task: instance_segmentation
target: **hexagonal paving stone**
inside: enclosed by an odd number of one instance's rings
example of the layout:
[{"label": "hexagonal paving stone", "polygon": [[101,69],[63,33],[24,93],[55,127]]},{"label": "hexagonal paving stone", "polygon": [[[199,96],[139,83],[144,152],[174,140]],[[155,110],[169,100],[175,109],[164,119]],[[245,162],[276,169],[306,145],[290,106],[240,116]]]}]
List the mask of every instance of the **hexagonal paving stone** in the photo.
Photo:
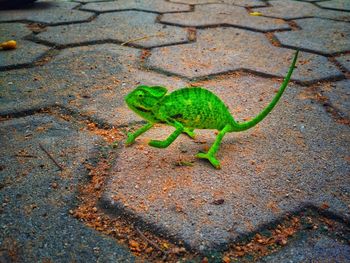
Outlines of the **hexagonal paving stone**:
[{"label": "hexagonal paving stone", "polygon": [[236,5],[246,7],[251,7],[266,6],[266,5],[263,1],[259,0],[252,0],[248,1],[244,0],[170,0],[170,2],[179,3],[184,3],[193,5],[206,4],[213,4],[211,3],[217,4],[221,3],[228,4]]},{"label": "hexagonal paving stone", "polygon": [[40,67],[4,72],[0,72],[1,85],[0,96],[0,115],[10,114],[48,107],[58,104],[70,109],[83,115],[87,115],[111,125],[126,125],[126,123],[141,120],[125,107],[124,96],[139,84],[154,85],[163,85],[169,87],[178,87],[185,86],[184,82],[174,77],[167,77],[157,73],[138,70],[137,62],[141,52],[135,49],[111,44],[105,44],[95,46],[71,48],[62,51],[48,63]]},{"label": "hexagonal paving stone", "polygon": [[336,60],[345,68],[350,72],[350,54],[346,54],[348,55],[344,55],[337,57],[336,56]]},{"label": "hexagonal paving stone", "polygon": [[[281,77],[285,75],[289,68],[294,51],[287,49],[272,46],[263,34],[239,29],[229,28],[212,28],[214,29],[198,30],[198,37],[196,43],[187,44],[176,46],[157,48],[153,49],[152,54],[147,62],[150,67],[184,76],[191,78],[199,77],[242,69]],[[301,52],[297,69],[293,73],[292,79],[304,82],[314,81],[318,80],[342,75],[340,71],[324,57],[322,56]]]},{"label": "hexagonal paving stone", "polygon": [[12,40],[16,40],[17,44],[17,48],[12,50],[0,50],[0,69],[10,67],[21,66],[30,64],[34,62],[48,51],[49,49],[48,47],[35,43],[25,40],[22,38],[32,33],[24,24],[15,23],[10,24],[1,24],[0,29],[0,43],[5,41]]},{"label": "hexagonal paving stone", "polygon": [[22,38],[31,34],[32,32],[26,25],[18,23],[13,23],[11,24],[1,24],[0,31],[0,42],[7,41],[5,40],[12,39],[18,39]]},{"label": "hexagonal paving stone", "polygon": [[350,2],[347,0],[333,0],[329,1],[319,2],[316,4],[324,8],[336,9],[341,10],[345,10],[350,11]]},{"label": "hexagonal paving stone", "polygon": [[290,29],[289,25],[282,20],[269,18],[265,18],[260,16],[250,16],[245,8],[230,5],[216,4],[212,4],[208,5],[202,5],[196,6],[195,11],[187,13],[166,14],[161,18],[161,22],[186,26],[199,26],[203,27],[217,25],[221,25],[225,24],[234,26],[239,27],[247,28],[260,31],[270,31],[280,29]]},{"label": "hexagonal paving stone", "polygon": [[0,22],[17,21],[26,21],[35,22],[53,25],[60,24],[75,22],[82,22],[87,21],[92,18],[94,14],[87,12],[76,10],[71,9],[79,5],[78,3],[69,2],[65,1],[39,1],[34,3],[30,6],[23,9],[4,10],[0,10]]},{"label": "hexagonal paving stone", "polygon": [[111,0],[74,0],[74,2],[84,3],[97,2],[108,2]]},{"label": "hexagonal paving stone", "polygon": [[310,18],[308,19],[302,19],[294,21],[303,29],[297,31],[283,32],[277,32],[275,35],[282,45],[295,48],[306,50],[323,54],[332,54],[350,50],[350,28],[348,23],[316,18]]},{"label": "hexagonal paving stone", "polygon": [[[96,149],[101,139],[71,123],[45,114],[42,114],[0,122],[0,165],[1,169],[0,178],[0,197],[1,207],[0,220],[1,224],[0,233],[0,240],[1,248],[0,257],[2,262],[15,262],[11,260],[4,260],[3,253],[7,250],[10,255],[15,254],[16,262],[39,262],[45,259],[54,262],[133,262],[135,258],[111,238],[104,236],[100,233],[87,227],[69,214],[69,210],[75,205],[79,185],[86,180],[88,172],[81,165],[88,159],[94,157],[93,153],[98,153]],[[40,143],[63,168],[62,172],[41,148]],[[95,253],[98,248],[99,253]]]},{"label": "hexagonal paving stone", "polygon": [[133,9],[154,12],[161,13],[170,12],[187,11],[191,10],[189,5],[173,3],[166,2],[165,0],[123,0],[121,1],[113,2],[91,3],[84,6],[80,9],[100,12],[111,11],[128,10]]},{"label": "hexagonal paving stone", "polygon": [[108,41],[128,42],[130,44],[145,47],[152,47],[156,46],[187,42],[187,31],[184,29],[176,27],[162,25],[155,22],[157,15],[138,11],[126,11],[124,12],[103,14],[93,21],[89,23],[76,24],[64,26],[60,26],[48,28],[48,30],[37,35],[38,38],[56,45],[62,45],[79,44],[95,42]]},{"label": "hexagonal paving stone", "polygon": [[350,21],[350,15],[348,12],[344,12],[329,10],[322,9],[318,7],[311,3],[302,2],[298,1],[280,0],[270,1],[271,6],[264,8],[255,8],[254,11],[261,12],[263,16],[267,16],[272,17],[281,18],[289,20],[299,18],[310,17],[314,17],[327,18],[346,21]]},{"label": "hexagonal paving stone", "polygon": [[350,80],[346,78],[346,80],[339,81],[328,85],[320,85],[320,89],[322,93],[322,95],[326,96],[329,100],[329,102],[339,113],[343,118],[346,118],[350,120],[350,99],[349,101],[350,95]]},{"label": "hexagonal paving stone", "polygon": [[260,263],[274,263],[297,262],[317,262],[321,263],[334,262],[350,262],[350,246],[340,239],[336,238],[331,238],[326,235],[314,234],[302,239],[293,240],[293,243],[276,253],[268,256],[263,259],[258,261]]},{"label": "hexagonal paving stone", "polygon": [[[350,146],[349,137],[350,127],[335,122],[319,104],[310,102],[303,94],[302,87],[290,86],[277,106],[264,121],[249,131],[240,133],[227,134],[224,138],[217,157],[221,160],[222,170],[216,170],[208,162],[196,159],[194,155],[200,150],[206,150],[214,141],[215,133],[208,130],[197,130],[197,139],[193,140],[182,134],[174,143],[165,149],[152,148],[146,144],[151,139],[165,139],[174,129],[158,125],[139,137],[133,146],[119,148],[119,157],[111,173],[111,177],[103,195],[103,204],[118,212],[125,211],[151,226],[158,231],[165,233],[167,237],[180,240],[194,249],[206,251],[210,248],[225,246],[228,242],[257,229],[262,226],[281,217],[284,213],[298,210],[305,204],[312,204],[318,207],[325,203],[330,205],[329,211],[338,213],[345,217],[350,218],[348,206],[349,202],[350,177],[343,175],[350,174],[350,166],[348,160]],[[238,121],[248,117],[255,116],[270,102],[281,82],[257,77],[237,77],[233,76],[199,83],[214,92],[225,101]]]}]

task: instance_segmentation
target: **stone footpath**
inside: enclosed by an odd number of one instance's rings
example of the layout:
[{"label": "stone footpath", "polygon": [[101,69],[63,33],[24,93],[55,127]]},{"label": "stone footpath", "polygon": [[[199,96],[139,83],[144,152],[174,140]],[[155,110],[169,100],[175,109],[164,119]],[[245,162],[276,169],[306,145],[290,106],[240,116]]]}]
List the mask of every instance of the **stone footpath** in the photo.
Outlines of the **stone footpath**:
[{"label": "stone footpath", "polygon": [[[0,51],[0,262],[246,262],[350,262],[350,40],[350,0],[122,0],[114,1],[84,0],[66,1],[42,0],[21,9],[0,10],[0,43],[12,39],[17,41],[17,49]],[[215,132],[199,129],[194,140],[182,135],[167,149],[156,149],[147,145],[148,139],[167,138],[173,128],[158,125],[142,136],[130,147],[124,147],[125,134],[140,127],[144,122],[125,106],[124,96],[139,84],[165,86],[171,91],[186,86],[203,86],[217,94],[228,106],[235,119],[242,121],[257,115],[272,99],[288,69],[296,48],[301,51],[291,82],[278,105],[264,121],[249,131],[226,135],[218,155],[223,168],[217,171],[207,162],[194,158],[196,152],[208,149],[215,139]]]}]

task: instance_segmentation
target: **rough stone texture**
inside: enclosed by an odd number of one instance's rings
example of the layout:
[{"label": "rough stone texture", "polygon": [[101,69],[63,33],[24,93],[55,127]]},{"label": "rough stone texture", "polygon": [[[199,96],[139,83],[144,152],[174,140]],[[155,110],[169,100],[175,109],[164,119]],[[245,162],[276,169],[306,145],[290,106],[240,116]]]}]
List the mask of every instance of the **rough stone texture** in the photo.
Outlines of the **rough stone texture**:
[{"label": "rough stone texture", "polygon": [[[0,234],[0,258],[2,262],[133,262],[132,256],[123,248],[117,245],[115,241],[85,226],[69,215],[69,211],[75,205],[78,185],[83,180],[86,173],[81,164],[90,157],[99,139],[85,132],[79,131],[71,124],[47,115],[37,115],[0,122],[0,138],[1,142],[0,151],[1,182],[0,193],[1,208],[0,219],[1,223]],[[52,154],[57,161],[64,167],[64,171],[59,170],[43,151],[39,147],[39,143]]]},{"label": "rough stone texture", "polygon": [[6,41],[10,39],[19,39],[29,35],[32,33],[31,31],[26,25],[18,23],[13,23],[11,24],[2,24],[0,28],[0,42],[2,42]]},{"label": "rough stone texture", "polygon": [[306,50],[323,54],[332,54],[350,50],[350,28],[348,23],[344,22],[339,22],[316,18],[309,18],[294,21],[301,27],[301,30],[296,31],[282,32],[275,33],[275,35],[282,45],[295,48],[299,48]]},{"label": "rough stone texture", "polygon": [[[17,262],[128,262],[134,260],[127,251],[119,247],[114,240],[91,229],[69,215],[69,210],[78,205],[77,187],[86,184],[85,170],[82,164],[86,159],[99,157],[100,139],[73,121],[68,122],[55,115],[40,114],[24,117],[37,109],[58,105],[74,116],[86,117],[100,124],[120,126],[122,130],[133,130],[140,126],[141,119],[125,106],[124,96],[139,84],[167,86],[170,91],[188,85],[198,85],[207,87],[226,101],[237,120],[243,120],[256,115],[269,103],[283,80],[271,76],[283,77],[288,69],[294,52],[292,48],[274,46],[274,35],[255,32],[268,29],[252,22],[268,18],[245,16],[245,22],[232,26],[220,26],[227,17],[226,13],[245,12],[240,6],[277,6],[282,1],[232,0],[179,0],[149,1],[119,1],[96,1],[101,9],[122,3],[115,12],[97,15],[98,11],[92,12],[72,10],[85,7],[71,1],[37,1],[28,9],[0,11],[0,40],[16,39],[19,45],[16,50],[0,52],[0,262],[12,262],[17,255]],[[285,17],[290,12],[297,23],[309,23],[319,35],[305,34],[301,43],[306,43],[313,53],[319,52],[314,43],[320,43],[330,57],[301,52],[293,78],[307,85],[301,87],[291,83],[274,111],[260,124],[247,132],[226,135],[218,155],[223,167],[220,171],[213,169],[209,163],[194,157],[198,150],[205,150],[214,142],[215,134],[211,131],[198,131],[195,142],[183,135],[167,149],[154,149],[147,145],[148,138],[164,138],[172,132],[173,128],[158,126],[139,138],[133,146],[126,148],[119,142],[119,155],[100,204],[109,206],[119,211],[135,214],[136,219],[130,220],[130,224],[138,223],[139,218],[159,230],[163,230],[164,237],[182,239],[190,246],[199,250],[224,245],[263,226],[262,230],[286,213],[290,214],[308,204],[324,208],[329,205],[328,211],[350,220],[349,135],[349,76],[340,72],[344,67],[349,69],[348,23],[334,22],[340,20],[349,21],[349,13],[319,7],[321,2],[305,5],[291,0],[277,16]],[[263,259],[268,262],[301,262],[333,258],[342,262],[349,262],[349,245],[328,233],[307,230],[313,233],[322,233],[288,243],[275,254]],[[208,20],[215,20],[219,28],[197,30],[198,38],[194,40],[193,30],[189,30],[192,43],[188,43],[187,29],[163,24],[156,18],[182,16],[195,22],[204,21],[198,14],[198,10],[207,10],[201,14]],[[33,63],[49,48],[27,40],[32,31],[40,31],[36,24],[25,27],[21,22],[29,24],[33,21],[49,24],[36,40],[55,46],[40,63]],[[62,173],[39,147],[40,142],[65,169]],[[192,78],[205,77],[206,81],[191,82],[165,73],[166,71]],[[126,45],[153,48],[145,50],[101,42],[122,42],[134,40]],[[175,14],[171,6],[185,8],[181,14]],[[293,28],[291,33],[303,34],[306,28]],[[122,8],[137,8],[145,11],[123,11]],[[240,71],[214,76],[210,75],[234,70]],[[275,7],[260,9],[264,15]],[[189,4],[194,5],[194,11],[187,12]],[[81,47],[67,48],[67,45],[87,45]],[[306,16],[326,18],[307,20]],[[11,120],[2,117],[12,113]],[[246,30],[234,28],[238,26],[250,28]],[[28,64],[28,68],[12,69]],[[346,52],[339,53],[345,46]],[[92,0],[80,0],[86,3]]]},{"label": "rough stone texture", "polygon": [[[310,102],[297,85],[289,88],[276,109],[258,126],[247,132],[226,135],[217,156],[221,160],[222,170],[215,170],[207,161],[197,160],[194,156],[198,151],[207,149],[214,142],[215,134],[210,131],[197,131],[197,140],[192,140],[182,135],[167,149],[158,149],[147,146],[147,140],[166,138],[173,129],[161,126],[153,128],[146,134],[140,137],[133,146],[120,149],[119,157],[112,172],[110,181],[105,190],[104,200],[117,210],[126,211],[136,215],[156,228],[166,233],[168,237],[182,240],[190,247],[204,251],[209,248],[224,246],[230,241],[280,217],[287,212],[298,210],[306,203],[311,203],[317,207],[325,203],[330,205],[329,210],[350,217],[348,206],[350,199],[349,192],[350,179],[347,175],[350,171],[350,167],[347,158],[349,154],[349,127],[337,123],[317,104]],[[266,106],[273,96],[280,83],[275,81],[254,77],[243,77],[205,82],[200,85],[207,87],[224,100],[237,120],[254,116]],[[224,200],[218,205],[214,205],[215,200]],[[189,162],[194,166],[180,166]]]},{"label": "rough stone texture", "polygon": [[0,69],[8,67],[18,66],[22,65],[26,65],[34,62],[48,51],[49,49],[48,47],[22,39],[26,36],[31,34],[31,31],[23,24],[15,23],[10,24],[1,24],[0,29],[0,43],[10,40],[16,40],[17,44],[17,48],[13,50],[0,51]]},{"label": "rough stone texture", "polygon": [[189,5],[166,2],[164,0],[123,0],[121,1],[113,2],[91,3],[84,6],[81,9],[85,10],[101,12],[111,11],[128,10],[132,9],[146,11],[161,13],[169,12],[190,11],[190,7]]},{"label": "rough stone texture", "polygon": [[[198,30],[196,43],[167,47],[157,48],[153,49],[152,54],[149,59],[148,64],[150,67],[174,73],[191,78],[231,71],[243,69],[270,75],[279,76],[284,77],[289,68],[294,51],[287,49],[272,46],[263,34],[238,29],[228,28],[213,28],[215,29]],[[338,69],[332,64],[325,57],[317,55],[301,52],[298,67],[293,74],[292,79],[304,82],[312,81],[341,75]]]},{"label": "rough stone texture", "polygon": [[79,5],[78,3],[69,2],[65,1],[39,1],[34,3],[30,6],[22,9],[4,10],[0,10],[0,22],[19,21],[26,21],[35,22],[53,25],[67,23],[88,21],[90,19],[94,16],[94,14],[87,12],[76,10],[71,9]]},{"label": "rough stone texture", "polygon": [[267,16],[286,19],[289,20],[298,18],[311,17],[316,17],[333,19],[337,20],[350,21],[350,14],[347,12],[343,12],[331,10],[322,9],[318,7],[313,4],[299,1],[279,0],[274,1],[269,1],[271,6],[264,8],[255,8],[254,11],[261,12],[263,16]]},{"label": "rough stone texture", "polygon": [[300,239],[295,240],[293,244],[275,254],[270,255],[259,261],[259,263],[282,263],[291,262],[289,263],[298,262],[316,262],[320,263],[339,262],[350,262],[350,246],[343,242],[339,240],[332,239],[327,236],[318,234],[316,235],[312,235],[300,240]]},{"label": "rough stone texture", "polygon": [[155,22],[157,15],[154,14],[136,11],[126,11],[122,12],[103,14],[93,21],[89,23],[85,23],[74,25],[51,27],[46,31],[38,34],[38,38],[51,43],[51,44],[62,45],[79,44],[102,41],[108,41],[127,42],[130,44],[145,47],[149,47],[187,42],[187,31],[184,29],[176,27],[162,25]]},{"label": "rough stone texture", "polygon": [[342,55],[336,58],[336,59],[346,70],[350,72],[350,54],[346,54],[348,55]]},{"label": "rough stone texture", "polygon": [[166,14],[161,18],[161,22],[185,26],[192,26],[196,27],[200,26],[202,27],[220,25],[229,25],[261,31],[271,31],[279,29],[290,29],[289,25],[282,20],[262,17],[260,16],[250,16],[245,8],[230,5],[216,4],[211,4],[209,5],[202,5],[196,6],[194,12],[170,14]]},{"label": "rough stone texture", "polygon": [[350,80],[346,78],[346,80],[339,81],[328,85],[320,85],[321,90],[323,95],[327,97],[331,106],[332,106],[338,111],[341,116],[350,120],[350,99],[349,101],[350,95]]},{"label": "rough stone texture", "polygon": [[109,2],[109,0],[74,0],[74,2],[84,3],[97,2]]},{"label": "rough stone texture", "polygon": [[324,8],[336,9],[341,10],[345,10],[350,11],[350,2],[347,0],[333,0],[329,1],[319,2],[316,4]]},{"label": "rough stone texture", "polygon": [[15,70],[8,72],[0,72],[0,78],[2,82],[0,94],[0,114],[3,115],[48,107],[57,104],[69,108],[82,114],[97,118],[113,125],[121,125],[138,120],[132,112],[126,109],[124,101],[124,96],[139,84],[154,85],[163,85],[169,87],[180,87],[186,85],[179,79],[137,69],[137,63],[140,52],[136,49],[109,44],[72,48],[63,51],[44,66],[30,69]]},{"label": "rough stone texture", "polygon": [[170,0],[170,2],[178,3],[182,3],[194,5],[207,4],[218,4],[220,3],[229,4],[246,7],[251,7],[266,6],[266,5],[263,1],[259,0],[252,0],[248,1],[244,0]]},{"label": "rough stone texture", "polygon": [[[324,0],[295,0],[298,1],[305,2],[309,2],[313,3],[313,2],[326,1]],[[270,1],[271,1],[272,0],[270,0]]]}]

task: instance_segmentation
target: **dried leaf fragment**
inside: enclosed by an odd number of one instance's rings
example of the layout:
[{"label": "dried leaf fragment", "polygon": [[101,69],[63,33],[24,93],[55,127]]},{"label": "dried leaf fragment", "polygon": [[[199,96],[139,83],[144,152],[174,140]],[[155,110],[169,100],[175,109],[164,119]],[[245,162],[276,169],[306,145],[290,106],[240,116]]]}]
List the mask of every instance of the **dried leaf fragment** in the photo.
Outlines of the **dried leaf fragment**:
[{"label": "dried leaf fragment", "polygon": [[17,42],[14,40],[11,40],[7,41],[0,43],[0,48],[4,50],[7,50],[16,49],[17,45]]},{"label": "dried leaf fragment", "polygon": [[140,245],[137,241],[133,240],[130,240],[129,242],[129,246],[132,251],[136,251],[139,252],[141,251],[140,246]]},{"label": "dried leaf fragment", "polygon": [[263,14],[259,12],[251,12],[250,15],[253,16],[260,16]]},{"label": "dried leaf fragment", "polygon": [[226,263],[230,263],[230,258],[226,256],[225,255],[222,259],[223,262]]}]

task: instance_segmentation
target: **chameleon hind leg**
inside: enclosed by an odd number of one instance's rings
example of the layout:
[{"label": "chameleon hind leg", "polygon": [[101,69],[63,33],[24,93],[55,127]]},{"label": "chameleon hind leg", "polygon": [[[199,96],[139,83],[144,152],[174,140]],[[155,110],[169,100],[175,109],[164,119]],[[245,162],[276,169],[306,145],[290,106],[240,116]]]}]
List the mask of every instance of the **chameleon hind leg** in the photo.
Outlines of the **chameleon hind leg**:
[{"label": "chameleon hind leg", "polygon": [[125,144],[128,146],[134,143],[136,138],[148,130],[153,126],[153,123],[147,123],[147,124],[143,126],[133,133],[128,133],[127,135],[127,139]]},{"label": "chameleon hind leg", "polygon": [[176,129],[167,139],[162,141],[158,140],[151,140],[149,143],[149,145],[154,147],[161,148],[165,148],[169,146],[184,130],[185,129],[182,124],[176,121],[171,120],[167,120],[167,123],[170,125],[175,127]]},{"label": "chameleon hind leg", "polygon": [[215,156],[219,148],[221,142],[225,134],[231,129],[231,125],[226,125],[219,133],[217,136],[215,141],[207,153],[198,153],[196,156],[196,157],[209,160],[212,165],[216,168],[219,169],[221,168],[220,163]]}]

